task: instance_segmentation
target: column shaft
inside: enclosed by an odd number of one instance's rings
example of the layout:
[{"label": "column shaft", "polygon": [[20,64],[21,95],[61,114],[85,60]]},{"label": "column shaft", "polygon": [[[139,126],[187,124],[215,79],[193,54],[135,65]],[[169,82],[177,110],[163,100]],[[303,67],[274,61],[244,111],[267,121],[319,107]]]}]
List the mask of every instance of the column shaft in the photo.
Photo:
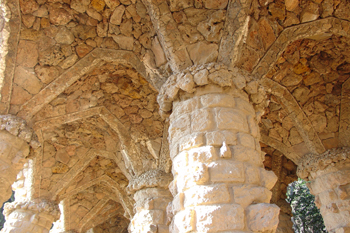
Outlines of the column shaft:
[{"label": "column shaft", "polygon": [[298,167],[298,176],[311,182],[308,185],[311,193],[315,196],[315,205],[319,208],[326,227],[329,233],[343,233],[350,232],[350,148],[339,148],[335,149],[331,149],[320,155],[310,155],[303,158]]},{"label": "column shaft", "polygon": [[169,137],[174,180],[169,186],[174,198],[172,205],[172,212],[174,216],[170,228],[170,232],[219,232],[223,231],[236,232],[273,232],[277,229],[279,209],[276,205],[269,204],[271,197],[270,191],[277,179],[273,172],[265,170],[259,144],[259,131],[254,109],[247,96],[242,95],[240,91],[234,88],[222,88],[215,85],[208,85],[202,88],[198,88],[194,94],[186,93],[173,103],[173,111],[170,117]]}]

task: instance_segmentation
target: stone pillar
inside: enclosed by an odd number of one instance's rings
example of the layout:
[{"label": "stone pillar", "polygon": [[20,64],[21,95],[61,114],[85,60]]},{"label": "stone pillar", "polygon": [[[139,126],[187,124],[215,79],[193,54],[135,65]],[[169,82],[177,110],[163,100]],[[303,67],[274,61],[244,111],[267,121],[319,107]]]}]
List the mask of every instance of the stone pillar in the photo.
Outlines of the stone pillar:
[{"label": "stone pillar", "polygon": [[135,206],[134,210],[135,214],[130,223],[129,228],[129,232],[136,233],[164,233],[169,232],[169,228],[167,225],[166,209],[169,203],[172,199],[172,196],[168,188],[168,186],[172,178],[171,174],[168,174],[160,170],[152,170],[143,174],[139,177],[129,183],[128,190],[129,192],[134,193]]},{"label": "stone pillar", "polygon": [[19,173],[26,161],[26,157],[29,153],[29,144],[34,148],[38,148],[39,143],[31,139],[33,134],[31,129],[27,127],[23,119],[14,116],[8,115],[2,115],[0,118],[0,184],[1,182],[0,191],[0,206],[11,197],[12,191],[11,186],[16,180],[17,174]]},{"label": "stone pillar", "polygon": [[59,208],[56,204],[49,202],[45,200],[41,200],[37,199],[32,201],[22,202],[18,202],[6,203],[4,209],[4,213],[6,220],[4,227],[1,232],[6,233],[25,233],[29,232],[42,233],[48,233],[54,221],[55,221],[59,218],[60,214]]},{"label": "stone pillar", "polygon": [[170,228],[170,232],[275,232],[278,224],[279,207],[269,203],[272,195],[270,191],[277,179],[273,172],[265,170],[263,166],[263,157],[260,149],[259,140],[260,136],[255,111],[249,100],[248,94],[243,90],[246,80],[237,73],[216,67],[199,70],[192,69],[169,79],[168,86],[163,87],[161,94],[158,99],[162,110],[169,111],[169,102],[173,102],[169,128],[170,154],[173,164],[172,169],[174,180],[169,187],[174,197],[171,210],[174,215]]},{"label": "stone pillar", "polygon": [[308,184],[310,191],[315,197],[315,204],[320,210],[326,227],[329,233],[343,233],[350,232],[350,147],[331,149],[320,155],[309,155],[304,157],[299,164],[297,173],[300,178],[310,181]]}]

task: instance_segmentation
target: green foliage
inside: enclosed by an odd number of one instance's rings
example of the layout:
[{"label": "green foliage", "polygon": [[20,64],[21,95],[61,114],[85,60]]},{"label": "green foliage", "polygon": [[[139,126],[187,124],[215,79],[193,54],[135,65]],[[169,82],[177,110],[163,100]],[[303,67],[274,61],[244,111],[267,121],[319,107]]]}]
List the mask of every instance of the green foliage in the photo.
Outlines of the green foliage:
[{"label": "green foliage", "polygon": [[14,197],[14,192],[12,192],[12,194],[11,198],[7,201],[3,203],[3,205],[0,209],[0,231],[3,227],[5,222],[5,218],[3,214],[2,215],[3,211],[3,210],[5,203],[12,202],[13,202],[15,198]]},{"label": "green foliage", "polygon": [[300,179],[294,182],[289,185],[287,193],[287,197],[286,201],[291,204],[293,217],[292,218],[293,224],[293,228],[296,233],[327,233],[327,231],[324,224],[323,219],[319,211],[314,202],[315,198],[310,192],[307,186],[305,180]]}]

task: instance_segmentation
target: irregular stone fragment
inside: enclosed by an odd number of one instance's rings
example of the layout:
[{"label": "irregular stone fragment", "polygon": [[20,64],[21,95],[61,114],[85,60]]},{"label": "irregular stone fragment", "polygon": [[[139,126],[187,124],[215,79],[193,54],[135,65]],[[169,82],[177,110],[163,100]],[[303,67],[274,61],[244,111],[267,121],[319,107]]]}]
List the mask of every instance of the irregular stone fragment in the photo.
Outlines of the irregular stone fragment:
[{"label": "irregular stone fragment", "polygon": [[104,0],[92,0],[90,4],[95,10],[99,12],[103,11],[104,8],[106,4]]},{"label": "irregular stone fragment", "polygon": [[37,10],[39,7],[38,3],[36,1],[32,0],[20,0],[19,3],[20,4],[20,8],[23,14],[30,14]]},{"label": "irregular stone fragment", "polygon": [[61,27],[57,33],[55,37],[56,42],[62,44],[69,44],[73,43],[75,38],[73,34],[70,30],[65,27]]},{"label": "irregular stone fragment", "polygon": [[208,9],[222,9],[226,8],[227,4],[228,4],[228,0],[203,0],[204,7]]},{"label": "irregular stone fragment", "polygon": [[208,84],[208,75],[209,73],[207,69],[204,69],[198,72],[194,75],[194,82],[198,85],[204,85]]},{"label": "irregular stone fragment", "polygon": [[152,41],[152,45],[151,49],[154,54],[155,58],[156,66],[159,67],[167,62],[167,60],[164,53],[163,49],[158,39],[158,37],[155,37]]},{"label": "irregular stone fragment", "polygon": [[56,67],[50,66],[42,66],[39,65],[35,66],[35,72],[40,80],[45,84],[47,84],[49,83],[57,77],[58,77],[59,73],[58,69]]},{"label": "irregular stone fragment", "polygon": [[33,69],[23,68],[25,67],[18,66],[15,71],[14,78],[14,83],[15,83],[20,86],[27,91],[32,94],[36,94],[41,90],[42,86],[42,84],[38,79],[35,74]]},{"label": "irregular stone fragment", "polygon": [[80,13],[84,13],[87,9],[88,5],[89,5],[90,1],[84,0],[71,0],[70,7]]},{"label": "irregular stone fragment", "polygon": [[297,8],[299,4],[299,0],[285,0],[285,4],[287,12],[288,11],[292,11]]},{"label": "irregular stone fragment", "polygon": [[50,23],[54,24],[55,25],[65,25],[73,19],[72,15],[66,10],[62,8],[52,8],[50,11],[49,15]]},{"label": "irregular stone fragment", "polygon": [[17,58],[17,64],[20,65],[27,67],[33,67],[37,64],[38,58],[37,44],[35,42],[23,40],[20,40],[18,46],[16,60]]},{"label": "irregular stone fragment", "polygon": [[302,23],[311,21],[316,20],[319,16],[319,8],[318,4],[311,2],[309,2],[307,6],[304,9],[301,14],[300,18]]},{"label": "irregular stone fragment", "polygon": [[106,5],[111,9],[109,10],[113,10],[111,11],[115,10],[116,7],[120,5],[120,1],[118,0],[105,0]]},{"label": "irregular stone fragment", "polygon": [[221,69],[221,70],[213,72],[214,73],[209,74],[208,79],[209,77],[209,80],[216,84],[217,84],[222,87],[227,86],[231,86],[232,84],[232,74],[228,71],[224,69]]},{"label": "irregular stone fragment", "polygon": [[216,60],[218,56],[218,45],[213,43],[209,44],[204,42],[198,42],[198,43],[191,45],[188,46],[188,49],[190,57],[194,64],[204,64],[216,61]]},{"label": "irregular stone fragment", "polygon": [[170,0],[170,11],[180,11],[186,8],[193,7],[194,0]]},{"label": "irregular stone fragment", "polygon": [[261,232],[271,230],[275,230],[277,227],[278,223],[279,207],[278,208],[275,204],[271,204],[259,203],[261,204],[250,205],[247,209],[247,220],[248,226],[251,231],[257,232]]},{"label": "irregular stone fragment", "polygon": [[22,15],[22,21],[24,25],[28,28],[31,28],[33,25],[36,18],[35,16],[29,14],[27,15]]},{"label": "irregular stone fragment", "polygon": [[134,41],[133,37],[129,37],[121,35],[116,35],[118,36],[113,36],[113,40],[118,44],[121,49],[128,50],[133,50],[134,46]]},{"label": "irregular stone fragment", "polygon": [[189,73],[183,76],[179,77],[178,76],[177,83],[178,87],[184,91],[188,92],[189,93],[193,93],[195,91],[194,86],[193,76]]},{"label": "irregular stone fragment", "polygon": [[78,57],[74,52],[74,54],[68,57],[58,65],[63,69],[66,69],[70,67],[75,64],[75,63],[78,59]]},{"label": "irregular stone fragment", "polygon": [[117,25],[120,25],[122,21],[122,17],[125,11],[125,7],[122,5],[121,5],[117,7],[112,14],[110,19],[110,23]]},{"label": "irregular stone fragment", "polygon": [[76,51],[79,57],[81,58],[87,55],[93,48],[91,46],[84,44],[80,44],[82,45],[78,45],[76,48]]}]

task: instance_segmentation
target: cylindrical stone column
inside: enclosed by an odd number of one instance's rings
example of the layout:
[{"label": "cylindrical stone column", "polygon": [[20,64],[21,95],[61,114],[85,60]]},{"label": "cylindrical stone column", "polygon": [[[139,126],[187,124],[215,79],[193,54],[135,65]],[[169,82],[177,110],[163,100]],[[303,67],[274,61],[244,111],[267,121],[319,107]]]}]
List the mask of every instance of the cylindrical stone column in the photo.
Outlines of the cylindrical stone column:
[{"label": "cylindrical stone column", "polygon": [[343,233],[350,232],[350,147],[344,148],[331,149],[320,155],[309,155],[304,157],[299,164],[297,173],[300,178],[311,181],[308,184],[310,191],[315,197],[315,205],[319,208],[326,227],[329,233]]},{"label": "cylindrical stone column", "polygon": [[4,209],[4,213],[6,220],[4,227],[1,232],[6,233],[25,233],[29,232],[42,233],[48,233],[54,221],[58,219],[60,215],[59,207],[55,204],[45,200],[37,200],[22,202],[18,202],[6,203]]},{"label": "cylindrical stone column", "polygon": [[129,232],[134,233],[165,233],[169,232],[169,227],[167,224],[166,210],[168,205],[172,200],[172,196],[168,188],[168,186],[172,178],[171,174],[168,174],[160,170],[152,170],[143,174],[139,177],[129,183],[128,191],[134,194],[135,205],[134,210],[135,214],[132,219],[129,226]]},{"label": "cylindrical stone column", "polygon": [[1,182],[0,191],[0,206],[11,197],[12,191],[11,186],[16,180],[17,174],[19,173],[26,161],[26,157],[27,157],[30,151],[29,144],[34,148],[38,148],[39,143],[31,139],[33,134],[31,129],[27,127],[23,119],[10,115],[1,115],[0,118],[0,184]]},{"label": "cylindrical stone column", "polygon": [[[278,224],[279,208],[273,204],[269,204],[271,197],[270,191],[277,179],[273,172],[264,169],[262,156],[259,143],[259,131],[255,111],[246,92],[242,90],[245,84],[244,78],[236,76],[234,72],[215,68],[196,71],[191,71],[177,76],[175,87],[179,87],[184,91],[179,91],[178,95],[173,101],[169,130],[170,154],[173,164],[172,169],[174,180],[169,187],[174,197],[172,204],[172,211],[174,215],[170,228],[170,232],[275,232]],[[196,84],[189,85],[194,80]],[[167,108],[166,104],[161,106]],[[238,83],[243,82],[243,86]]]}]

